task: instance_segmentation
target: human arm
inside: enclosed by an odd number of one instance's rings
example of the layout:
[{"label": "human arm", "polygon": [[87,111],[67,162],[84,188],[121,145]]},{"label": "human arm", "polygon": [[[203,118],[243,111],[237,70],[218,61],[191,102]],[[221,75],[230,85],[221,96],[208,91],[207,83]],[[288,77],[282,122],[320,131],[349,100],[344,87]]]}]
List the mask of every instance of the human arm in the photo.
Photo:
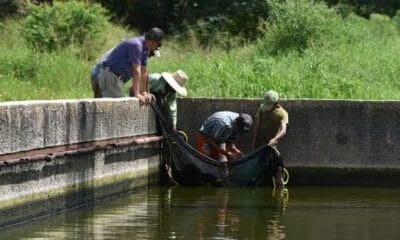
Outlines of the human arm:
[{"label": "human arm", "polygon": [[148,87],[147,83],[148,81],[147,76],[148,78],[147,67],[147,53],[144,44],[138,42],[134,39],[130,41],[127,41],[128,47],[128,58],[131,65],[132,71],[132,86],[130,92],[132,92],[134,96],[138,98],[141,103],[148,103],[152,101],[151,95],[148,94]]},{"label": "human arm", "polygon": [[135,97],[139,98],[139,102],[147,104],[153,102],[155,98],[153,94],[149,93],[148,78],[147,67],[136,64],[132,64],[133,71],[132,88]]},{"label": "human arm", "polygon": [[280,126],[278,131],[276,135],[268,141],[268,145],[271,146],[272,146],[276,145],[281,138],[286,135],[287,125],[286,121],[283,118],[280,122]]},{"label": "human arm", "polygon": [[231,159],[230,160],[242,157],[243,156],[242,152],[238,149],[234,143],[227,143],[227,146],[226,147],[227,151],[231,157]]},{"label": "human arm", "polygon": [[176,130],[177,120],[177,105],[176,94],[175,92],[173,93],[167,94],[165,98],[165,103],[167,106],[168,116],[172,124],[173,129]]},{"label": "human arm", "polygon": [[232,158],[231,154],[226,149],[226,144],[218,144],[215,137],[211,136],[212,137],[206,137],[206,140],[210,148],[214,149],[215,150],[219,153],[223,155],[228,159],[231,160]]},{"label": "human arm", "polygon": [[144,94],[142,90],[145,83],[141,83],[143,82],[142,70],[143,70],[141,65],[137,64],[132,64],[133,79],[132,80],[132,89],[135,97],[137,97],[141,103],[146,103],[146,99]]},{"label": "human arm", "polygon": [[155,101],[155,97],[150,91],[150,87],[148,73],[147,68],[142,66],[141,69],[141,74],[142,72],[141,78],[142,76],[141,83],[141,91],[143,94],[146,100],[146,103],[150,103],[154,101]]}]

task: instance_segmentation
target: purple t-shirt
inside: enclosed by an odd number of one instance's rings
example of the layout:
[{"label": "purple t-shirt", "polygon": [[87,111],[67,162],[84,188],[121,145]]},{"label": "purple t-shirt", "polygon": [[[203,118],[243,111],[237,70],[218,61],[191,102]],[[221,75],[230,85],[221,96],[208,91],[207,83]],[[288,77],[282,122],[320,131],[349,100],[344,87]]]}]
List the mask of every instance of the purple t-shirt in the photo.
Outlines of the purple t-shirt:
[{"label": "purple t-shirt", "polygon": [[111,69],[111,71],[121,76],[124,82],[128,81],[133,75],[132,68],[132,64],[135,64],[143,66],[147,66],[148,51],[145,47],[145,36],[138,36],[140,37],[131,38],[122,42],[117,46],[114,49],[107,57],[103,63],[103,64]]}]

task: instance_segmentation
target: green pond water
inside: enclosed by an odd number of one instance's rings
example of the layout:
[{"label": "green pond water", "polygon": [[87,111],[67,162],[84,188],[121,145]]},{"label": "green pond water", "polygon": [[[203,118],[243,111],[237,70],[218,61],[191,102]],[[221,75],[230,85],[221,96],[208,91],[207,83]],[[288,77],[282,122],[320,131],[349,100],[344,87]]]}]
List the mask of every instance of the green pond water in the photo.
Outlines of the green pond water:
[{"label": "green pond water", "polygon": [[223,188],[179,187],[157,187],[119,197],[90,206],[84,207],[15,226],[0,229],[0,239],[144,239],[253,239],[340,240],[365,240],[376,239],[383,240],[400,239],[400,189],[364,188],[342,188],[322,187],[318,188],[302,187],[290,187],[282,191],[274,191],[270,188]]}]

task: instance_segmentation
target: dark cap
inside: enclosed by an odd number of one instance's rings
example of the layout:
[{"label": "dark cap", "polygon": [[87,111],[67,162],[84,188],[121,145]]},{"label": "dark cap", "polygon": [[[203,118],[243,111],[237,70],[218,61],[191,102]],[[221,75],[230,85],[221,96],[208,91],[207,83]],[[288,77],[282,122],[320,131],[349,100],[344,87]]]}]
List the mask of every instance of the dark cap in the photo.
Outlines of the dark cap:
[{"label": "dark cap", "polygon": [[238,119],[237,117],[238,122],[238,126],[240,130],[240,131],[245,132],[249,132],[251,129],[253,124],[253,120],[251,116],[247,114],[243,113],[240,113]]},{"label": "dark cap", "polygon": [[164,31],[159,28],[155,27],[153,28],[147,32],[145,34],[145,38],[151,40],[161,41],[164,37],[165,36]]}]

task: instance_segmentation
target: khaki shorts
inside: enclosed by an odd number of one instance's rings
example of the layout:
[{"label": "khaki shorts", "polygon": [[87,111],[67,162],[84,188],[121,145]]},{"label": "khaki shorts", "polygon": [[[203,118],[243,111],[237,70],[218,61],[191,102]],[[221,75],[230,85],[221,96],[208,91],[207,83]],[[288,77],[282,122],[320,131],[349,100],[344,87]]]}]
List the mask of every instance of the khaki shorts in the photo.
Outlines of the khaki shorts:
[{"label": "khaki shorts", "polygon": [[102,68],[99,73],[97,81],[98,81],[98,85],[101,92],[101,96],[104,97],[108,97],[115,98],[124,97],[124,93],[123,88],[124,84],[120,77],[115,74],[112,72],[107,68]]}]

